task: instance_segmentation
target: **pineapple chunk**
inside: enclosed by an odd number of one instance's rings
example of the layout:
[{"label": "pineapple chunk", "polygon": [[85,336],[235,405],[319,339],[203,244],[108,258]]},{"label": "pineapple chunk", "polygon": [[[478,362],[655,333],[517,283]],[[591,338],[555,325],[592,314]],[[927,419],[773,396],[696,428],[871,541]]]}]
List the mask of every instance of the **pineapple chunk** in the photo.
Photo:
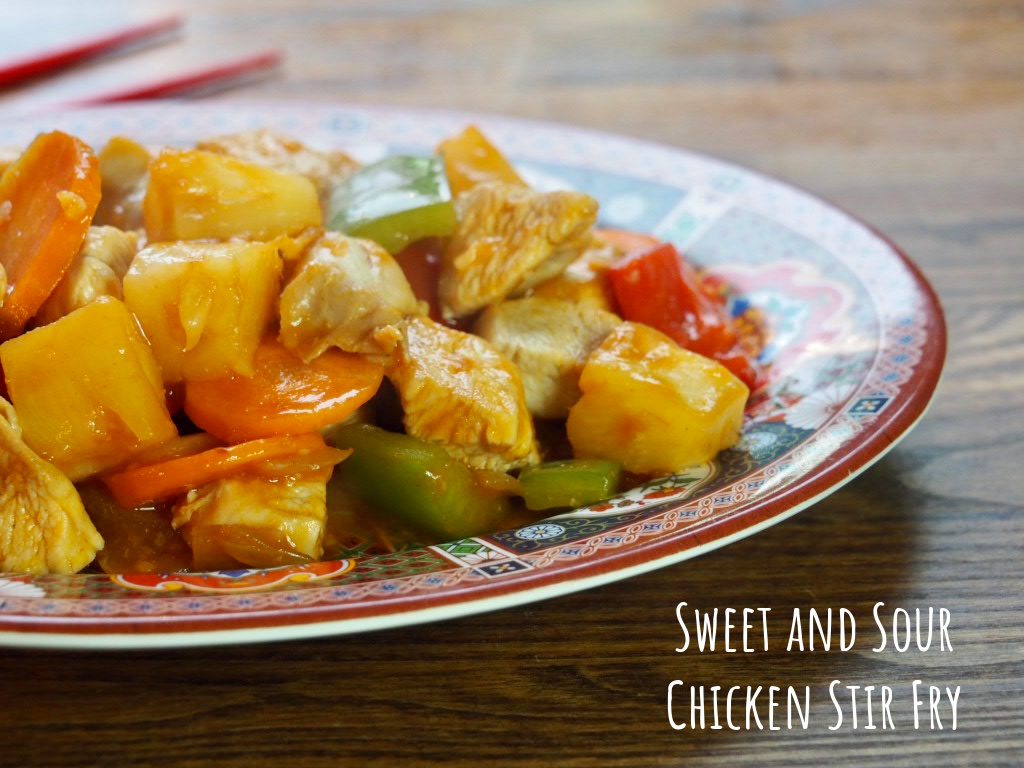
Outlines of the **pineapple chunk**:
[{"label": "pineapple chunk", "polygon": [[527,291],[527,295],[562,300],[614,313],[619,311],[610,280],[608,269],[618,256],[614,249],[596,240],[594,245],[587,249],[560,273],[536,285]]},{"label": "pineapple chunk", "polygon": [[19,416],[26,444],[74,480],[122,464],[139,451],[169,441],[178,434],[168,412],[160,372],[150,348],[123,302],[104,296],[50,324],[35,329],[0,345],[0,357],[10,397]]},{"label": "pineapple chunk", "polygon": [[239,238],[269,240],[281,235],[295,234],[308,227],[319,227],[322,223],[322,211],[316,187],[307,177],[243,161],[233,157],[200,150],[168,150],[156,157],[150,165],[149,183],[143,204],[143,213],[148,241]]},{"label": "pineapple chunk", "polygon": [[166,383],[217,378],[236,373],[245,376],[252,376],[255,351],[273,320],[282,271],[282,260],[276,243],[235,241],[226,243],[204,242],[156,243],[139,252],[124,279],[125,302],[135,314],[152,346]]},{"label": "pineapple chunk", "polygon": [[711,460],[718,452],[735,444],[739,438],[749,389],[721,364],[685,349],[660,332],[642,324],[626,322],[618,326],[588,358],[579,381],[582,397],[570,410],[567,425],[568,436],[576,456],[619,460],[627,471],[645,475],[670,474]]}]

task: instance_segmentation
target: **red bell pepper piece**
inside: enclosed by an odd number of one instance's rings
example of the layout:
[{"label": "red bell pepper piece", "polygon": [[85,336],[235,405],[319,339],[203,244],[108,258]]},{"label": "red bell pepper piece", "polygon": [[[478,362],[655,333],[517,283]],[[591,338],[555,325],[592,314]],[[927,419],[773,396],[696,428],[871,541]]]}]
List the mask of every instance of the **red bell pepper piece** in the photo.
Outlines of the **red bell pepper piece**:
[{"label": "red bell pepper piece", "polygon": [[438,286],[441,264],[440,246],[436,238],[424,238],[411,243],[395,254],[395,259],[403,271],[417,299],[428,303],[430,318],[441,322],[442,316],[438,294]]},{"label": "red bell pepper piece", "polygon": [[649,325],[669,336],[683,347],[720,362],[753,390],[760,375],[756,365],[742,346],[732,319],[722,301],[706,289],[693,266],[682,257],[674,245],[668,242],[632,252],[612,266],[609,272],[613,290],[624,319]]}]

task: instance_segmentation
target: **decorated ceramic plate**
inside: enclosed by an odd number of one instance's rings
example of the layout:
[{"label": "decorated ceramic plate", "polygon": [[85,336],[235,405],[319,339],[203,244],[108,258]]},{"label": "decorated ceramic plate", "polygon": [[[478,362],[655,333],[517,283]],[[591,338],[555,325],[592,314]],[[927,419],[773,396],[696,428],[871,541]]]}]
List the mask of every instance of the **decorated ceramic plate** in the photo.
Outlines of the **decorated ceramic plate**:
[{"label": "decorated ceramic plate", "polygon": [[602,224],[655,234],[674,243],[695,263],[723,279],[735,291],[734,314],[747,315],[763,328],[766,383],[751,397],[741,441],[711,464],[648,483],[610,500],[511,529],[410,551],[355,557],[275,569],[183,574],[0,575],[0,645],[71,648],[131,648],[281,640],[368,631],[494,610],[578,591],[686,560],[763,530],[825,497],[876,461],[910,430],[925,410],[939,378],[945,351],[945,325],[936,297],[916,267],[888,240],[847,214],[799,190],[749,171],[683,150],[578,129],[481,115],[324,105],[210,102],[190,105],[153,104],[79,111],[0,123],[0,146],[26,144],[38,131],[60,128],[99,146],[116,133],[154,144],[185,144],[200,138],[255,127],[271,127],[323,148],[342,148],[366,161],[389,152],[430,151],[440,139],[477,123],[536,186],[582,189],[600,200]]}]

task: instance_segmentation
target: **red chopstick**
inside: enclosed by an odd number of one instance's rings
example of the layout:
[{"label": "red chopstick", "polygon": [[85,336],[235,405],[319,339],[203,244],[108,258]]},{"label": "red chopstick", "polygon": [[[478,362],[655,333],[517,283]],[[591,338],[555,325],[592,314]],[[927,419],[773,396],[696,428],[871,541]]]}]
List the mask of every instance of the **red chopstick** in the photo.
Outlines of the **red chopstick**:
[{"label": "red chopstick", "polygon": [[136,100],[176,96],[225,88],[243,79],[268,73],[280,64],[283,55],[278,51],[268,51],[187,71],[161,79],[76,99],[61,105],[67,107],[88,106]]},{"label": "red chopstick", "polygon": [[152,40],[174,32],[182,27],[184,20],[181,15],[172,15],[121,27],[109,32],[94,35],[70,44],[60,45],[50,49],[5,61],[0,58],[0,88],[19,81],[40,76],[71,65],[85,59],[128,46]]}]

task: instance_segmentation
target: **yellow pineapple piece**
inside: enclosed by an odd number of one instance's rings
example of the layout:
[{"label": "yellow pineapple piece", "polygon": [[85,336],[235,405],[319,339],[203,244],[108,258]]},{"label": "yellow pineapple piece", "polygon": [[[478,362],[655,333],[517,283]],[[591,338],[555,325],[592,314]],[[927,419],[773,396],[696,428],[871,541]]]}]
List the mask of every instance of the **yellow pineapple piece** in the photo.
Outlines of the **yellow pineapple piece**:
[{"label": "yellow pineapple piece", "polygon": [[322,211],[316,186],[304,176],[202,150],[168,150],[160,153],[150,164],[148,186],[143,204],[145,227],[149,241],[240,238],[268,240],[280,235],[295,234],[306,228],[322,225]]},{"label": "yellow pineapple piece", "polygon": [[166,399],[159,368],[133,317],[122,302],[110,297],[102,297],[52,323],[37,328],[0,345],[0,357],[10,397],[17,413],[26,445],[75,480],[123,463],[138,451],[167,442],[178,434],[166,408]]},{"label": "yellow pineapple piece", "polygon": [[596,273],[585,275],[578,271],[567,269],[566,271],[536,286],[528,292],[527,296],[564,301],[613,313],[618,312],[607,273]]},{"label": "yellow pineapple piece", "polygon": [[152,346],[166,383],[217,378],[231,374],[252,375],[255,351],[273,319],[282,273],[282,261],[277,244],[245,241],[219,242],[154,243],[138,253],[125,277],[124,290],[125,301],[137,318]]},{"label": "yellow pineapple piece", "polygon": [[255,129],[203,139],[196,145],[197,149],[234,157],[243,161],[305,176],[316,186],[323,206],[329,201],[333,187],[362,167],[359,162],[344,152],[336,150],[323,150],[308,146],[288,135],[265,129]]},{"label": "yellow pineapple piece", "polygon": [[617,259],[617,254],[611,247],[595,239],[594,244],[583,252],[560,273],[530,288],[526,295],[554,299],[558,299],[614,313],[619,312],[608,272],[610,266]]},{"label": "yellow pineapple piece", "polygon": [[577,457],[597,457],[621,461],[627,471],[645,475],[670,474],[713,459],[718,452],[735,444],[739,438],[749,389],[721,364],[683,348],[661,332],[641,324],[625,322],[618,326],[588,358],[578,382],[583,395],[570,410],[567,426],[569,440]]}]

